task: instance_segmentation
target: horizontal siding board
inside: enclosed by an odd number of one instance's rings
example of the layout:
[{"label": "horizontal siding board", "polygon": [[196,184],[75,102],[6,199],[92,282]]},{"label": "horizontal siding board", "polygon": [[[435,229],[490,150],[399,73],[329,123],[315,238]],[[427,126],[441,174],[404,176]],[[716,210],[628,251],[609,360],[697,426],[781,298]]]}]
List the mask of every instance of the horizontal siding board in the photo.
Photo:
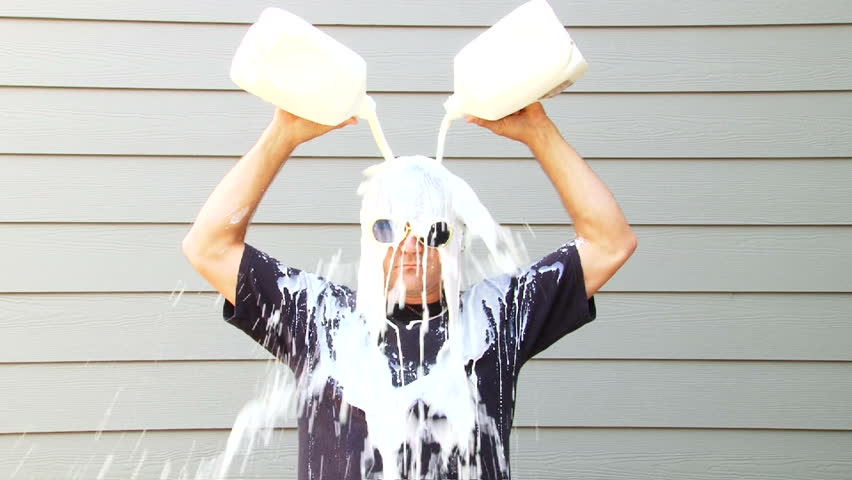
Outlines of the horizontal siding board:
[{"label": "horizontal siding board", "polygon": [[543,429],[537,430],[523,429],[514,433],[512,449],[512,479],[558,479],[575,478],[609,480],[620,480],[625,478],[667,480],[685,479],[696,480],[718,480],[728,478],[759,480],[798,480],[804,478],[842,479],[852,474],[852,458],[847,454],[852,436],[845,432],[819,432],[656,430],[652,429]]},{"label": "horizontal siding board", "polygon": [[799,360],[852,360],[852,295],[838,294],[673,294],[622,293],[598,295],[598,320],[566,337],[562,341],[543,353],[544,358],[615,358]]},{"label": "horizontal siding board", "polygon": [[[121,479],[206,478],[202,476],[196,477],[196,472],[224,450],[229,432],[220,430],[189,431],[107,432],[96,435],[88,433],[34,434],[23,436],[0,434],[0,475],[4,478],[40,479],[44,478],[93,479],[116,480]],[[236,455],[235,469],[224,480],[249,479],[254,480],[292,478],[296,475],[282,476],[284,472],[295,472],[297,465],[297,433],[293,430],[279,430],[272,434],[270,445],[265,446],[259,441],[249,457],[241,451]],[[243,473],[238,473],[244,459],[249,460]],[[105,467],[104,477],[98,476]],[[20,461],[26,455],[26,461]],[[12,475],[17,469],[17,476]]]},{"label": "horizontal siding board", "polygon": [[[580,153],[588,157],[631,158],[852,157],[852,92],[788,93],[608,94],[563,94],[547,103],[548,111]],[[0,87],[0,102],[6,110],[0,120],[0,153],[51,154],[198,155],[240,155],[247,151],[271,118],[271,107],[244,92],[198,91],[55,89]],[[396,154],[433,154],[446,94],[404,94],[386,93],[374,95],[387,137]],[[497,136],[482,128],[461,122],[450,130],[446,152],[449,157],[517,157],[529,154],[523,145]],[[326,156],[377,156],[377,148],[365,124],[335,132],[299,148],[299,155]]]},{"label": "horizontal siding board", "polygon": [[[616,361],[549,361],[535,360],[525,366],[518,385],[515,426],[734,428],[812,429],[852,430],[852,363],[812,362]],[[151,362],[68,364],[9,364],[0,366],[0,382],[15,387],[0,390],[0,433],[63,431],[138,430],[229,428],[243,405],[254,396],[270,371],[268,361],[251,362]],[[288,420],[280,425],[293,426]]]},{"label": "horizontal siding board", "polygon": [[[758,480],[798,480],[817,477],[826,480],[847,480],[852,474],[852,461],[848,454],[852,447],[852,436],[847,432],[830,432],[633,429],[525,429],[514,429],[511,437],[512,473],[515,479],[561,480],[574,477],[607,480],[634,478],[665,480],[712,480],[726,478]],[[19,478],[94,478],[108,461],[105,478],[131,478],[138,467],[138,478],[160,478],[167,462],[172,473],[185,471],[192,475],[203,461],[210,459],[224,449],[228,431],[172,431],[105,433],[96,438],[90,433],[10,435],[0,436],[0,477],[9,478],[15,469]],[[296,467],[296,449],[297,435],[294,430],[275,431],[269,446],[258,444],[249,457],[243,474],[233,472],[228,479],[280,479],[282,472],[292,472]],[[241,453],[234,464],[240,465],[245,456]],[[25,462],[20,459],[29,452]]]},{"label": "horizontal siding board", "polygon": [[[732,91],[831,90],[852,89],[852,71],[846,46],[852,43],[852,25],[823,26],[667,28],[574,28],[570,33],[591,65],[588,74],[570,90],[574,92]],[[17,45],[0,53],[0,85],[15,86],[193,89],[238,89],[228,76],[231,58],[247,28],[243,25],[60,21],[27,19],[0,19],[0,44]],[[456,28],[350,27],[330,26],[323,30],[362,55],[368,63],[368,87],[373,91],[445,92],[452,91],[452,57],[484,28]]]},{"label": "horizontal siding board", "polygon": [[[636,224],[754,225],[759,224],[798,225],[852,225],[852,190],[848,187],[852,172],[851,159],[807,159],[725,160],[703,159],[658,160],[615,160],[593,159],[588,162],[614,193],[630,222]],[[0,222],[190,223],[214,188],[235,162],[235,158],[38,156],[0,156]],[[253,221],[257,223],[357,223],[359,218],[360,201],[355,192],[362,178],[362,170],[377,162],[371,159],[293,158],[267,194]],[[559,197],[538,164],[533,159],[447,159],[446,167],[468,181],[497,220],[503,223],[570,224]],[[505,192],[520,188],[537,194],[507,196]],[[316,202],[317,193],[323,196],[323,202]]]},{"label": "horizontal siding board", "polygon": [[[692,294],[604,293],[597,296],[598,320],[564,338],[538,357],[552,359],[675,359],[852,361],[852,322],[849,317],[852,306],[852,294]],[[272,357],[248,337],[221,320],[221,298],[211,293],[155,294],[8,294],[0,296],[0,363],[45,362],[267,359]]]},{"label": "horizontal siding board", "polygon": [[[791,0],[724,0],[712,2],[691,0],[674,3],[664,0],[654,0],[638,3],[631,0],[572,0],[551,2],[558,17],[568,25],[596,26],[603,25],[641,26],[646,25],[707,25],[852,23],[852,8],[843,0],[814,0],[805,4]],[[520,0],[467,0],[463,2],[452,0],[410,0],[403,3],[390,0],[370,0],[355,2],[340,0],[318,2],[314,0],[292,0],[281,6],[315,24],[412,25],[467,25],[488,26],[524,2]],[[0,8],[0,17],[68,18],[126,20],[231,23],[253,22],[263,8],[270,6],[270,1],[252,0],[238,2],[197,0],[177,2],[162,0],[139,2],[121,0],[105,3],[93,0],[76,1],[72,4],[59,0],[48,0],[32,3],[21,0],[6,1]]]},{"label": "horizontal siding board", "polygon": [[726,362],[698,361],[690,362],[648,361],[566,361],[533,362],[525,367],[518,386],[515,424],[519,426],[554,426],[764,428],[847,429],[852,425],[852,363]]},{"label": "horizontal siding board", "polygon": [[[634,228],[641,244],[634,256],[606,286],[605,291],[786,292],[852,292],[852,278],[846,273],[852,270],[852,227],[694,227],[642,226]],[[180,251],[181,240],[189,228],[184,225],[0,224],[0,270],[13,274],[0,276],[0,292],[93,292],[206,290],[210,288],[190,266]],[[327,260],[342,250],[340,274],[332,278],[347,284],[353,280],[358,254],[359,227],[354,225],[303,226],[256,225],[249,231],[248,241],[291,266],[314,271],[321,260]],[[514,230],[521,235],[533,259],[544,255],[575,236],[568,227],[535,226],[530,233],[523,227]]]}]

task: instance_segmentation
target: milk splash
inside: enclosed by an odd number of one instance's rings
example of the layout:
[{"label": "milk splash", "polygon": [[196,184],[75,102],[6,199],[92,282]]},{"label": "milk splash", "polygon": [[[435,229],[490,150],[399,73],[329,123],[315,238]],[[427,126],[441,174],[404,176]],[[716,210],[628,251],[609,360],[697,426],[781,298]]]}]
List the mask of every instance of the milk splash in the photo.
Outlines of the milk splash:
[{"label": "milk splash", "polygon": [[[318,397],[332,380],[341,388],[344,407],[340,421],[345,423],[349,407],[363,410],[369,434],[360,463],[362,479],[374,461],[373,450],[380,452],[385,478],[420,478],[424,471],[429,479],[446,470],[453,454],[457,454],[459,478],[478,478],[476,459],[479,454],[476,433],[496,436],[497,426],[486,413],[479,395],[476,374],[467,372],[465,366],[480,359],[490,344],[487,325],[468,309],[461,316],[460,295],[472,273],[463,266],[463,257],[475,238],[482,241],[489,254],[486,261],[473,263],[492,272],[514,273],[525,259],[510,232],[496,223],[468,184],[431,158],[417,156],[396,158],[368,168],[358,193],[362,196],[361,220],[361,255],[354,309],[335,310],[335,305],[317,301],[328,286],[321,277],[304,275],[278,281],[281,292],[307,291],[308,311],[315,311],[317,319],[336,317],[338,321],[334,323],[316,322],[319,358],[315,368],[297,378],[285,371],[286,366],[276,361],[263,394],[245,407],[236,420],[224,454],[199,468],[196,479],[223,478],[232,466],[234,457],[243,449],[250,451],[259,439],[268,445],[273,427],[285,417],[304,412],[309,399]],[[398,245],[378,243],[372,230],[375,220],[388,219],[399,225],[409,224],[414,233],[420,235],[436,222],[446,222],[452,231],[447,244],[437,248],[447,320],[446,338],[427,374],[421,370],[413,381],[395,386],[387,357],[381,347],[388,335],[392,335],[387,318],[389,289],[401,279],[386,278],[384,263],[386,256],[396,254]],[[440,445],[440,462],[422,466],[420,448],[426,442]],[[411,411],[425,408],[447,420],[435,425],[420,416],[413,419]],[[422,356],[428,313],[425,308],[420,329],[420,351]],[[418,255],[417,263],[424,273],[429,271],[430,255]],[[499,458],[499,469],[506,473],[506,459]],[[410,449],[410,463],[399,456]],[[278,322],[278,315],[271,315],[269,323]],[[400,370],[404,363],[400,349]]]},{"label": "milk splash", "polygon": [[[449,315],[450,337],[458,314],[459,294],[462,289],[462,253],[471,246],[474,239],[482,240],[490,255],[491,271],[497,273],[514,272],[524,260],[515,240],[506,229],[495,222],[476,194],[465,181],[454,175],[438,162],[427,157],[413,156],[400,158],[369,167],[365,172],[366,179],[358,189],[363,199],[360,213],[361,233],[361,264],[358,275],[357,304],[358,310],[365,318],[372,336],[376,337],[383,332],[386,324],[386,292],[389,280],[385,278],[383,264],[389,246],[376,242],[372,229],[375,220],[388,219],[398,225],[411,224],[415,232],[425,233],[426,227],[440,221],[448,223],[452,233],[447,244],[437,249],[441,265],[441,277]],[[424,270],[428,270],[428,255],[418,259]],[[396,245],[390,247],[396,255]]]},{"label": "milk splash", "polygon": [[[482,354],[483,338],[470,338],[460,324],[460,293],[463,287],[462,254],[475,238],[481,239],[490,253],[490,258],[499,271],[508,272],[516,271],[520,260],[512,238],[507,231],[496,223],[471,188],[437,161],[424,157],[403,157],[368,168],[359,191],[363,198],[361,212],[361,264],[358,277],[357,309],[374,346],[387,329],[387,290],[393,279],[385,278],[383,263],[387,255],[396,258],[397,245],[390,246],[376,242],[372,228],[376,220],[387,219],[398,225],[409,224],[416,235],[424,235],[435,222],[447,222],[451,232],[449,242],[438,249],[444,300],[447,307],[448,325],[447,340],[439,351],[436,364],[427,375],[397,389],[386,383],[386,394],[363,398],[363,403],[348,402],[366,411],[371,443],[381,452],[384,465],[397,465],[397,451],[404,442],[416,448],[429,439],[440,444],[444,466],[452,449],[457,449],[463,459],[473,455],[475,428],[488,429],[478,421],[479,396],[475,379],[466,374],[464,366]],[[420,422],[413,431],[406,421],[409,410],[422,400],[433,412],[446,417],[447,430],[437,432]],[[420,336],[420,353],[424,351],[423,343],[428,312],[424,308]],[[429,272],[429,255],[422,255],[416,260],[422,271]],[[412,471],[416,476],[421,472],[420,457],[415,449]],[[365,391],[376,392],[376,385]],[[425,289],[421,304],[426,304]],[[403,284],[401,277],[394,283]],[[352,382],[362,382],[358,376]],[[360,391],[359,385],[350,385]]]}]

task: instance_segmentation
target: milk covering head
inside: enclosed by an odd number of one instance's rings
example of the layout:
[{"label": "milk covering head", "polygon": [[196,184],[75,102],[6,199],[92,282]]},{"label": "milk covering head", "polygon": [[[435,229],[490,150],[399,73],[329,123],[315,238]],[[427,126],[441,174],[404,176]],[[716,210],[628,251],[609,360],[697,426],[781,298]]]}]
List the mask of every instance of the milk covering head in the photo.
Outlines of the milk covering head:
[{"label": "milk covering head", "polygon": [[[471,188],[464,180],[450,172],[443,164],[425,156],[407,156],[380,163],[365,170],[365,178],[358,190],[363,199],[360,213],[361,231],[361,255],[357,291],[357,307],[367,322],[371,334],[377,338],[385,329],[388,304],[388,288],[394,281],[385,277],[383,263],[389,249],[396,249],[400,246],[395,242],[390,244],[377,241],[374,234],[374,226],[377,220],[388,220],[395,226],[409,225],[415,235],[424,236],[431,226],[444,221],[449,228],[449,237],[446,243],[436,248],[440,260],[443,295],[448,310],[450,331],[459,311],[459,294],[463,287],[463,277],[470,273],[463,271],[463,253],[475,239],[480,238],[489,252],[490,271],[509,272],[516,270],[520,259],[512,237],[506,229],[497,224]],[[428,268],[428,254],[417,258],[425,272]]]}]

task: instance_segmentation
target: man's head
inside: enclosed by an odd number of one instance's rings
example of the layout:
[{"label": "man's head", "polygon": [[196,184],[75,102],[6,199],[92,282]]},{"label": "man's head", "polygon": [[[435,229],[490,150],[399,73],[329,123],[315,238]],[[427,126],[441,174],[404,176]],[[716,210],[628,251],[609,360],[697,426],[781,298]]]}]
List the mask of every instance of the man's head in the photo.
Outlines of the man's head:
[{"label": "man's head", "polygon": [[374,333],[383,329],[388,308],[394,305],[432,303],[443,295],[452,319],[457,314],[462,283],[462,254],[472,237],[481,238],[490,254],[490,259],[499,271],[509,271],[517,268],[514,245],[508,233],[495,222],[468,184],[437,161],[423,156],[401,157],[372,166],[365,171],[365,179],[358,190],[363,199],[360,213],[361,229],[361,256],[358,277],[357,298],[358,308],[367,318]]},{"label": "man's head", "polygon": [[[362,270],[380,266],[371,262],[380,258],[382,291],[389,303],[420,304],[424,302],[430,303],[440,299],[442,288],[442,265],[447,262],[457,262],[462,246],[463,226],[452,206],[454,176],[438,162],[426,157],[402,157],[371,167],[366,173],[368,178],[359,190],[363,197],[361,215],[362,239]],[[370,258],[370,266],[364,265],[365,258]]]}]

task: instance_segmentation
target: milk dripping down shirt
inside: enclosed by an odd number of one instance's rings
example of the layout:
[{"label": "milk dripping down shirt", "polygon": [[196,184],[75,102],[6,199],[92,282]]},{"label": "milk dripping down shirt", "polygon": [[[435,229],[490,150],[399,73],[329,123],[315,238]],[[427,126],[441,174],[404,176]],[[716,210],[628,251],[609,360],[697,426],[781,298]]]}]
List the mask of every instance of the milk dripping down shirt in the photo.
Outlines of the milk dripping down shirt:
[{"label": "milk dripping down shirt", "polygon": [[[517,275],[484,280],[461,294],[461,310],[472,309],[486,321],[490,332],[486,349],[479,358],[465,366],[468,376],[475,375],[481,403],[492,427],[486,431],[478,428],[475,437],[478,456],[459,461],[456,451],[446,466],[440,462],[440,444],[426,444],[421,447],[422,474],[410,475],[410,447],[401,445],[397,468],[384,468],[379,451],[364,452],[369,430],[364,412],[344,403],[346,392],[334,378],[328,378],[320,395],[309,395],[298,417],[299,443],[298,476],[299,480],[339,479],[343,480],[417,478],[458,478],[457,465],[473,465],[476,479],[510,479],[509,456],[509,436],[514,414],[515,390],[520,369],[526,361],[569,333],[592,321],[596,315],[594,299],[587,299],[581,264],[574,242],[564,245]],[[319,334],[328,339],[341,322],[355,321],[355,292],[346,287],[328,282],[316,275],[283,266],[276,260],[247,244],[240,263],[235,306],[226,301],[223,312],[225,320],[242,330],[292,369],[298,378],[312,373],[320,358]],[[429,305],[430,317],[425,332],[421,364],[421,315],[398,310],[388,319],[389,327],[379,347],[385,354],[395,387],[416,381],[419,375],[426,375],[447,336],[447,318],[440,304]],[[441,420],[429,414],[429,405],[417,405],[415,415],[426,415],[432,422]],[[342,417],[341,408],[350,410]]]}]

